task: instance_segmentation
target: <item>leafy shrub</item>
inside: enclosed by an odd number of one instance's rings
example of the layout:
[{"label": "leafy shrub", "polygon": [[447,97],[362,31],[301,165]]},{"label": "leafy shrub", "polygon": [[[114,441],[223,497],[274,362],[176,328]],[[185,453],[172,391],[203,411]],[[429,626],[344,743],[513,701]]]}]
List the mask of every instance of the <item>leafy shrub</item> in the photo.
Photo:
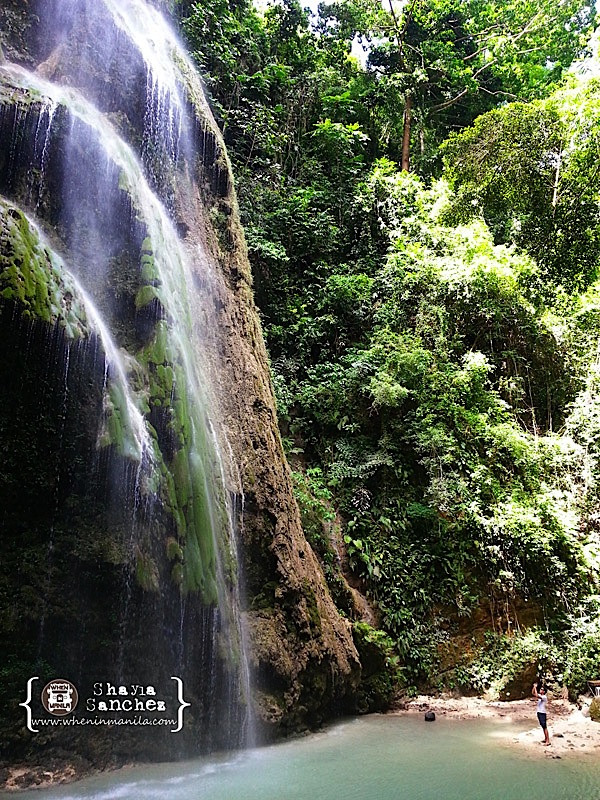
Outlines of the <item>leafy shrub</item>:
[{"label": "leafy shrub", "polygon": [[447,679],[463,690],[475,690],[479,693],[495,699],[502,697],[505,689],[511,682],[531,678],[532,683],[535,677],[547,674],[552,667],[556,650],[548,639],[548,635],[537,629],[531,629],[524,633],[517,633],[510,636],[487,631],[482,644],[474,649],[473,653],[454,669]]},{"label": "leafy shrub", "polygon": [[573,614],[568,620],[568,625],[562,633],[559,640],[562,672],[561,677],[564,684],[568,686],[570,695],[573,699],[589,690],[588,681],[600,679],[600,622],[597,615],[600,604],[600,597],[591,597],[580,608],[578,614]]}]

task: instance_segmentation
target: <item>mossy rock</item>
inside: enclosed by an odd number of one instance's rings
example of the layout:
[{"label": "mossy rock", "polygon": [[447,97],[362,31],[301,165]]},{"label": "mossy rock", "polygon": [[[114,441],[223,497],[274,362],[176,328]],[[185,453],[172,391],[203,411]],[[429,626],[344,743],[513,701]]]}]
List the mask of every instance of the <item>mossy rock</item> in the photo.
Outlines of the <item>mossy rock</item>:
[{"label": "mossy rock", "polygon": [[8,202],[0,200],[0,297],[6,300],[16,302],[21,308],[23,316],[52,324],[60,325],[69,339],[85,338],[89,333],[83,299],[78,294],[75,283],[64,267],[62,260],[42,243],[38,232],[21,211]]},{"label": "mossy rock", "polygon": [[143,241],[141,246],[141,250],[142,256],[146,255],[153,256],[153,250],[152,241],[150,237],[146,237]]},{"label": "mossy rock", "polygon": [[167,558],[171,561],[176,560],[183,561],[183,551],[178,541],[172,537],[167,538],[166,548]]},{"label": "mossy rock", "polygon": [[357,692],[357,710],[361,713],[386,710],[390,704],[399,680],[398,659],[392,639],[383,631],[374,628],[363,622],[358,622],[353,625],[353,639],[359,655],[362,669],[360,685]]},{"label": "mossy rock", "polygon": [[158,593],[160,585],[159,572],[156,564],[152,557],[140,551],[136,555],[136,567],[135,572],[138,585],[144,590]]},{"label": "mossy rock", "polygon": [[155,286],[149,284],[141,287],[136,294],[135,303],[136,310],[139,310],[147,306],[154,301],[160,302],[159,292]]},{"label": "mossy rock", "polygon": [[600,722],[600,697],[595,696],[592,700],[589,711],[590,713],[590,718],[595,722]]},{"label": "mossy rock", "polygon": [[160,277],[153,256],[148,254],[143,254],[141,258],[141,278],[143,282],[147,284],[160,285]]}]

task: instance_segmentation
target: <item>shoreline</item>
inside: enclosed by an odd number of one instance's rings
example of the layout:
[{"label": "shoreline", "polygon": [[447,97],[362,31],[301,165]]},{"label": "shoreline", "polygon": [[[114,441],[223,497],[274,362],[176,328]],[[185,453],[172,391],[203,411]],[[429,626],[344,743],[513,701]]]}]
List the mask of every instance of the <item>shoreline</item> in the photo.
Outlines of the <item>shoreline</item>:
[{"label": "shoreline", "polygon": [[548,710],[548,726],[550,737],[550,746],[542,746],[543,733],[536,719],[536,702],[534,698],[508,701],[487,701],[478,697],[455,697],[444,695],[437,697],[422,695],[407,701],[404,705],[388,712],[397,715],[409,714],[414,715],[432,711],[439,717],[453,720],[484,719],[523,726],[524,730],[504,738],[506,745],[532,756],[536,754],[544,758],[560,758],[580,756],[600,755],[600,723],[593,722],[589,715],[589,704],[592,698],[582,698],[579,705],[563,699],[549,697]]},{"label": "shoreline", "polygon": [[[591,698],[581,698],[581,703],[577,705],[566,700],[549,698],[548,711],[548,725],[551,743],[548,747],[542,746],[542,731],[536,719],[536,700],[532,699],[505,701],[487,701],[478,697],[455,696],[446,695],[436,696],[420,695],[387,712],[389,716],[420,715],[432,710],[438,719],[459,720],[483,719],[521,727],[522,731],[512,731],[502,738],[502,745],[532,757],[549,758],[580,758],[600,755],[600,724],[590,720],[588,708]],[[130,763],[105,769],[95,768],[88,764],[76,764],[76,759],[57,768],[34,766],[21,764],[5,768],[1,772],[0,792],[17,796],[22,791],[51,788],[59,785],[72,784],[86,777],[106,771],[119,771],[135,765]]]},{"label": "shoreline", "polygon": [[125,769],[129,764],[112,768],[108,767],[104,769],[95,768],[90,765],[79,767],[72,762],[68,762],[59,767],[53,768],[46,766],[36,766],[20,764],[3,768],[0,786],[0,796],[14,795],[18,797],[20,793],[27,791],[34,791],[40,789],[46,789],[75,784],[79,781],[89,777],[109,771],[116,772],[121,769]]}]

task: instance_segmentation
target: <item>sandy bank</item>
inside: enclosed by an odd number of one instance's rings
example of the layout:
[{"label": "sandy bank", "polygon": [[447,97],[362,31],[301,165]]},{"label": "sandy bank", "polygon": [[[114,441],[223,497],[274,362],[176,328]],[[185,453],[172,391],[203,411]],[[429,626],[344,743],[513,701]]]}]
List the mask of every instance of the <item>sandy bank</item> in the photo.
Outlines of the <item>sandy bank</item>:
[{"label": "sandy bank", "polygon": [[548,706],[548,725],[551,742],[549,748],[542,745],[543,736],[536,717],[536,703],[533,698],[506,702],[498,701],[489,702],[480,698],[466,697],[436,697],[420,696],[405,703],[404,707],[393,712],[399,714],[418,714],[430,710],[435,712],[437,717],[452,719],[470,719],[485,718],[515,724],[521,731],[503,740],[508,744],[526,751],[532,755],[537,754],[541,757],[556,758],[573,757],[577,755],[587,756],[591,754],[600,755],[600,724],[590,720],[588,708],[591,698],[582,698],[581,707],[563,699],[555,699],[550,696]]}]

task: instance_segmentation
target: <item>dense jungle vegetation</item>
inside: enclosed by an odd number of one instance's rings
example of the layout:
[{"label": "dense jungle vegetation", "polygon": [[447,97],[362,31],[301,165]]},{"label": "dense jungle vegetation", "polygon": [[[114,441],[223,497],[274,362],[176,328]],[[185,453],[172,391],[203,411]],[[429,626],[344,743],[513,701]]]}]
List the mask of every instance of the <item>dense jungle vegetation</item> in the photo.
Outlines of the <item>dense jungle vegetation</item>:
[{"label": "dense jungle vegetation", "polygon": [[201,0],[178,5],[183,30],[205,78],[232,161],[277,395],[280,421],[308,537],[320,557],[338,606],[352,618],[352,605],[340,579],[340,539],[350,567],[379,614],[379,632],[357,624],[357,631],[377,644],[402,686],[506,692],[513,681],[542,672],[575,694],[600,675],[600,486],[597,479],[600,454],[600,84],[587,48],[595,25],[594,9],[577,0],[409,0],[405,3],[349,0],[321,4],[317,16],[293,0],[280,0],[259,10],[246,0]]}]

